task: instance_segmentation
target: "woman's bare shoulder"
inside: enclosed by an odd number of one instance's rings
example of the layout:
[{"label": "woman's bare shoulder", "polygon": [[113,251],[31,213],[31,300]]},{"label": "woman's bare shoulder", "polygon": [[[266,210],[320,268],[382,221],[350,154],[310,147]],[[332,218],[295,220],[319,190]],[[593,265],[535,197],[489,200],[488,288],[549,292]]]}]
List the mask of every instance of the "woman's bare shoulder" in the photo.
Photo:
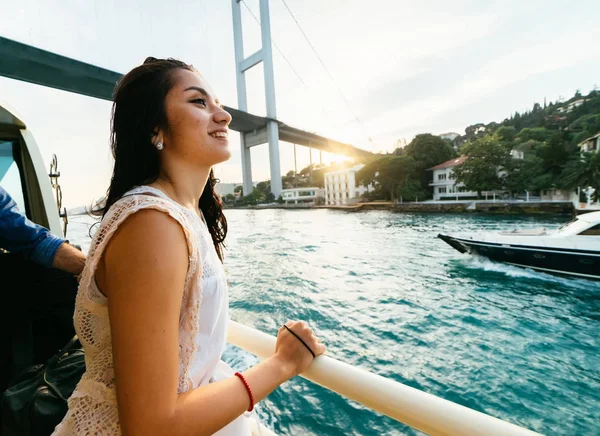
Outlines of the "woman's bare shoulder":
[{"label": "woman's bare shoulder", "polygon": [[104,270],[108,276],[106,281],[109,289],[118,287],[110,283],[131,287],[141,283],[147,284],[149,280],[162,286],[171,283],[183,282],[188,266],[189,257],[185,234],[182,225],[168,214],[157,209],[143,209],[133,214],[124,221],[119,227],[109,243],[104,254]]}]

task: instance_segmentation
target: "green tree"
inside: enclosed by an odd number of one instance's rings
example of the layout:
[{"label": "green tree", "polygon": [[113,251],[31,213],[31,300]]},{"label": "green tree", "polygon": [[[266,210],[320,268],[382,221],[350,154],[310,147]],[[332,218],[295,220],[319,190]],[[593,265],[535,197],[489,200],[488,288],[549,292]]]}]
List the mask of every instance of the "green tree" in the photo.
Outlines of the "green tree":
[{"label": "green tree", "polygon": [[512,126],[500,126],[495,132],[495,134],[499,141],[508,142],[512,142],[516,136],[516,129]]},{"label": "green tree", "polygon": [[571,159],[567,163],[561,176],[561,180],[563,185],[568,188],[575,188],[579,187],[584,188],[590,186],[596,189],[596,193],[600,192],[600,152],[594,152],[592,153],[583,153],[580,157]]},{"label": "green tree", "polygon": [[284,176],[282,176],[282,184],[284,188],[292,188],[296,186],[296,183],[297,179],[295,171],[291,170]]},{"label": "green tree", "polygon": [[473,141],[484,136],[486,132],[486,128],[485,124],[481,123],[477,123],[469,126],[465,128],[465,136],[464,138],[466,142]]},{"label": "green tree", "polygon": [[390,200],[395,201],[398,195],[408,197],[413,197],[413,194],[424,196],[425,194],[419,184],[417,171],[418,167],[417,163],[411,156],[405,155],[399,156],[387,155],[366,164],[357,174],[357,182],[367,185],[374,182],[376,185]]},{"label": "green tree", "polygon": [[417,171],[422,171],[432,167],[455,157],[455,152],[451,145],[438,136],[430,134],[418,134],[404,149],[404,154],[412,157],[416,165]]},{"label": "green tree", "polygon": [[589,138],[593,135],[591,131],[585,130],[575,134],[573,138],[573,142],[574,144],[578,144]]},{"label": "green tree", "polygon": [[600,132],[600,113],[589,113],[591,114],[584,115],[578,118],[568,126],[568,130],[572,133],[576,134],[582,132],[588,132],[589,136],[584,137],[584,139],[596,133]]},{"label": "green tree", "polygon": [[312,170],[313,170],[314,166],[314,164],[310,165],[309,165],[301,170],[298,174],[304,177],[309,177]]},{"label": "green tree", "polygon": [[425,192],[429,192],[429,175],[425,170],[439,164],[449,160],[455,157],[455,152],[452,146],[438,136],[430,134],[419,134],[404,148],[402,154],[411,157],[415,163],[415,179],[420,181],[421,187]]},{"label": "green tree", "polygon": [[258,189],[263,192],[267,191],[268,187],[269,184],[270,186],[270,182],[266,181],[262,181],[264,182],[259,182],[256,187]]},{"label": "green tree", "polygon": [[251,205],[255,205],[264,201],[265,197],[265,196],[262,191],[255,187],[252,192],[252,193],[248,195],[243,197],[243,200],[245,204]]},{"label": "green tree", "polygon": [[272,203],[276,201],[274,194],[272,192],[268,192],[265,197],[265,202],[268,203]]},{"label": "green tree", "polygon": [[516,130],[521,130],[522,126],[521,115],[518,113],[520,112],[515,112],[515,114],[513,118],[512,119],[513,124]]},{"label": "green tree", "polygon": [[262,193],[264,197],[271,193],[271,184],[270,180],[269,180],[257,183],[256,189],[257,189]]},{"label": "green tree", "polygon": [[498,170],[506,165],[510,157],[509,152],[498,140],[489,135],[466,144],[462,147],[462,152],[468,156],[465,162],[454,169],[457,183],[464,183],[466,190],[475,191],[480,199],[482,191],[487,191],[501,189],[503,180],[498,176]]},{"label": "green tree", "polygon": [[243,186],[241,185],[234,187],[234,193],[240,193],[241,196],[243,196]]},{"label": "green tree", "polygon": [[518,134],[516,139],[521,143],[533,140],[541,142],[545,141],[547,138],[549,133],[546,129],[542,127],[536,128],[525,128],[521,130]]},{"label": "green tree", "polygon": [[533,192],[548,188],[548,177],[545,177],[543,170],[543,160],[532,153],[525,154],[525,159],[509,159],[505,167],[507,174],[504,181],[504,188],[512,194],[518,194],[526,191]]},{"label": "green tree", "polygon": [[565,163],[579,155],[577,146],[569,142],[568,132],[558,132],[555,133],[541,145],[537,147],[535,151],[537,156],[543,160],[543,172],[552,176],[557,182],[560,179]]},{"label": "green tree", "polygon": [[423,190],[419,181],[417,180],[408,178],[408,179],[402,181],[397,187],[396,192],[397,198],[403,199],[407,199],[422,198],[426,197],[428,193]]},{"label": "green tree", "polygon": [[316,186],[317,187],[324,188],[324,175],[326,171],[330,171],[324,166],[320,166],[313,164],[308,166],[301,170],[299,174],[304,177],[308,177],[308,184],[312,187]]},{"label": "green tree", "polygon": [[368,185],[376,182],[376,176],[383,159],[389,158],[391,156],[386,156],[373,159],[365,164],[356,174],[356,183],[359,184]]},{"label": "green tree", "polygon": [[227,202],[231,202],[235,201],[236,197],[232,194],[230,193],[225,196],[225,201]]}]

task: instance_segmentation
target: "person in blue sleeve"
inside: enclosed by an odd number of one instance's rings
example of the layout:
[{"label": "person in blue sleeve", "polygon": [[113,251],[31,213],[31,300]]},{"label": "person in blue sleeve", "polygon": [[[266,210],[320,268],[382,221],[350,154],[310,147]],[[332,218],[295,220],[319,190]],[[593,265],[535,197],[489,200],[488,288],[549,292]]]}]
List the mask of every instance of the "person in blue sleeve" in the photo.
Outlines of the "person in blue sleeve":
[{"label": "person in blue sleeve", "polygon": [[[13,198],[0,186],[0,327],[0,392],[5,389],[11,376],[21,369],[20,364],[42,363],[50,357],[74,335],[73,320],[74,302],[78,284],[77,277],[82,271],[86,258],[85,254],[45,228],[32,222],[19,210]],[[25,330],[33,340],[32,362],[17,362],[14,351],[15,342],[24,341],[22,325],[28,326]]]}]

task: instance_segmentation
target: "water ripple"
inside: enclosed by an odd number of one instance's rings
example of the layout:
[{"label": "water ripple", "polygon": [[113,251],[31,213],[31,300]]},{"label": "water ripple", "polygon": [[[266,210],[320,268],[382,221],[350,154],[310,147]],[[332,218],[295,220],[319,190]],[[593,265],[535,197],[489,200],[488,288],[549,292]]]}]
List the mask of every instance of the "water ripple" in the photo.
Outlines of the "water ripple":
[{"label": "water ripple", "polygon": [[[307,319],[328,346],[330,356],[466,406],[546,434],[599,434],[600,386],[600,283],[557,277],[461,255],[435,237],[439,233],[559,226],[565,219],[423,214],[398,214],[382,211],[351,213],[322,210],[291,211],[279,210],[228,210],[229,230],[226,266],[230,282],[231,317],[236,320],[273,334],[288,319]],[[275,390],[259,408],[260,418],[280,435],[415,435],[420,433],[298,377]],[[240,371],[256,363],[256,358],[230,345],[224,358]]]}]

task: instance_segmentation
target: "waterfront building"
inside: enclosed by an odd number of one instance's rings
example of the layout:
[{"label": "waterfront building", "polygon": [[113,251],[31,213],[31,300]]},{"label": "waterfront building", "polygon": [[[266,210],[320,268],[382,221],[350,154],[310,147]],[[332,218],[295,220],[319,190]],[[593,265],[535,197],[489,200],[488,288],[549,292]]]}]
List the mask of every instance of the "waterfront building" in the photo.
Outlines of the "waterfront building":
[{"label": "waterfront building", "polygon": [[298,187],[296,188],[282,189],[281,197],[286,204],[297,204],[301,203],[308,204],[315,204],[318,198],[324,196],[323,190],[317,187]]},{"label": "waterfront building", "polygon": [[[220,182],[215,185],[215,189],[216,193],[220,195],[223,198],[230,194],[234,195],[237,199],[241,196],[240,192],[235,192],[235,189],[244,185],[241,183],[222,183]],[[258,182],[252,182],[253,188],[257,188]],[[245,192],[242,194],[247,195]]]},{"label": "waterfront building", "polygon": [[243,185],[240,183],[220,183],[220,182],[215,185],[215,190],[221,197],[225,197],[229,194],[235,195],[234,193],[235,187]]},{"label": "waterfront building", "polygon": [[[450,200],[473,199],[477,198],[477,191],[468,191],[463,183],[456,183],[453,169],[466,161],[467,157],[464,155],[442,163],[426,170],[427,171],[432,171],[433,177],[429,184],[433,189],[434,200]],[[502,190],[494,190],[492,191],[481,191],[485,197],[500,197],[507,193]],[[513,149],[509,155],[514,159],[524,159],[524,152],[519,150]],[[506,171],[500,167],[498,169],[498,177],[505,177]]]},{"label": "waterfront building", "polygon": [[467,190],[463,183],[456,183],[453,168],[460,165],[465,162],[468,156],[463,156],[447,161],[428,169],[427,171],[432,171],[433,175],[433,179],[428,185],[433,187],[433,195],[435,201],[452,199],[457,200],[477,197],[477,192]]},{"label": "waterfront building", "polygon": [[373,191],[374,188],[372,184],[365,186],[361,184],[357,185],[356,180],[356,173],[365,166],[360,164],[355,166],[335,171],[328,172],[324,174],[325,196],[325,201],[327,205],[343,205],[355,203],[363,194]]}]

